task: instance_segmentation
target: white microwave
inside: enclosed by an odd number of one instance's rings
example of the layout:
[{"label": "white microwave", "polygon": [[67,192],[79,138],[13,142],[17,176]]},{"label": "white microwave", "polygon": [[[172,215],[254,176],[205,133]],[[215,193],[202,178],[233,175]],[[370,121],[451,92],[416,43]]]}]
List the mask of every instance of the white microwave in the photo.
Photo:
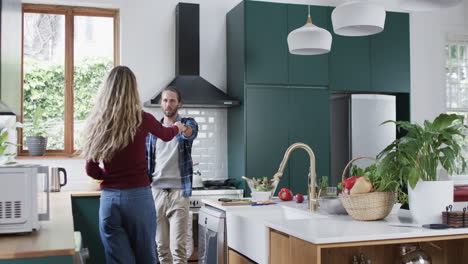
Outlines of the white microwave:
[{"label": "white microwave", "polygon": [[[18,165],[14,166],[4,166],[0,167],[0,234],[11,233],[24,233],[36,231],[40,229],[40,225],[39,221],[45,221],[49,220],[50,202],[48,186],[49,186],[49,175],[47,166],[31,165]],[[45,213],[40,213],[39,207],[45,202]]]}]

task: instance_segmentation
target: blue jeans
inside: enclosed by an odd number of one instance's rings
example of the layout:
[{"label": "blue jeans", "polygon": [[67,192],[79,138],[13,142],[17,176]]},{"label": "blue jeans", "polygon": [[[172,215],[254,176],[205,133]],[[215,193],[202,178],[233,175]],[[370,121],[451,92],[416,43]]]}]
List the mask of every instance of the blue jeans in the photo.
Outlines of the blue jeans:
[{"label": "blue jeans", "polygon": [[112,189],[103,189],[101,193],[99,215],[99,226],[101,239],[104,246],[107,264],[152,264],[156,263],[155,247],[156,221],[156,214],[154,202],[150,186],[137,188],[120,190]]}]

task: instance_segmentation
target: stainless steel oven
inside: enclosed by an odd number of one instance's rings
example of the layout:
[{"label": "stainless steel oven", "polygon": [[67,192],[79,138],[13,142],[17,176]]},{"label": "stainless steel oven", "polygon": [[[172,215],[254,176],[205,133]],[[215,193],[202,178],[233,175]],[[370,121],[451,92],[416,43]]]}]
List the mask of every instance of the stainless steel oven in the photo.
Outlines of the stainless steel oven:
[{"label": "stainless steel oven", "polygon": [[210,206],[205,206],[200,209],[198,217],[198,230],[199,234],[198,239],[198,264],[227,264],[227,243],[225,233],[226,233],[225,212]]}]

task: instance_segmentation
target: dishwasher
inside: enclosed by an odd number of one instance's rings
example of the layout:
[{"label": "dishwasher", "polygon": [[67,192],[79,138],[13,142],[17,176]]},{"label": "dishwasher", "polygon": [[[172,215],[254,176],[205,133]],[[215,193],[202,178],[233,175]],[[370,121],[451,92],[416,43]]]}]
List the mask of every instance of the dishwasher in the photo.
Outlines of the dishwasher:
[{"label": "dishwasher", "polygon": [[198,252],[199,256],[198,263],[203,264],[227,264],[227,243],[225,233],[226,233],[225,212],[216,208],[206,205],[199,210],[198,221]]}]

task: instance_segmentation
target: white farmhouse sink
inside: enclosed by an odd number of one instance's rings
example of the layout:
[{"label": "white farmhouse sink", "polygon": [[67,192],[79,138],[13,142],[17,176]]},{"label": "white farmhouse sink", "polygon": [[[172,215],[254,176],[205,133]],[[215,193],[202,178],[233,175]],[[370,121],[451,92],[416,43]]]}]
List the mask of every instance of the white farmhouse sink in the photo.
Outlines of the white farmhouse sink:
[{"label": "white farmhouse sink", "polygon": [[240,210],[232,210],[233,214],[236,214],[245,217],[259,219],[257,220],[264,219],[280,219],[289,220],[304,219],[318,217],[326,217],[326,216],[299,209],[293,208],[288,206],[280,205],[266,205],[264,206],[255,206],[245,207]]},{"label": "white farmhouse sink", "polygon": [[265,225],[265,221],[270,220],[290,221],[292,220],[320,218],[327,218],[327,216],[321,214],[313,213],[303,210],[281,205],[269,205],[265,206],[256,206],[244,207],[238,210],[227,211],[226,218],[227,234],[228,246],[236,250],[259,264],[268,263],[269,243],[269,236],[268,229]]}]

